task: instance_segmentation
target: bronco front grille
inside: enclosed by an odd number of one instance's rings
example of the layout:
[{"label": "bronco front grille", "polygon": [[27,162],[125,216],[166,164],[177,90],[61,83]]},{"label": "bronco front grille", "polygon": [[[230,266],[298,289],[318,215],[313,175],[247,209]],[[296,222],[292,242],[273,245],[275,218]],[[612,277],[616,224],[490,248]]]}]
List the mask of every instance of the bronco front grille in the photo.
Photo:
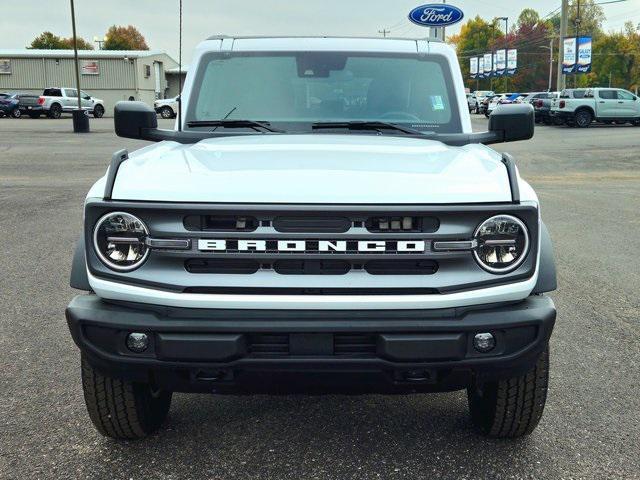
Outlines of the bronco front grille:
[{"label": "bronco front grille", "polygon": [[[89,201],[85,210],[87,261],[92,275],[130,284],[176,292],[263,295],[402,295],[441,294],[519,281],[531,277],[535,270],[538,241],[538,213],[535,206],[519,204],[391,206],[291,205],[158,204],[138,202]],[[111,211],[127,211],[139,217],[147,225],[151,239],[188,240],[179,245],[175,242],[154,242],[147,260],[140,268],[126,273],[114,272],[102,263],[93,250],[92,232],[97,220]],[[474,231],[483,221],[497,214],[511,214],[521,219],[529,230],[532,247],[526,259],[515,271],[497,276],[480,268],[473,257]],[[434,249],[435,242],[459,242],[461,249]]]}]

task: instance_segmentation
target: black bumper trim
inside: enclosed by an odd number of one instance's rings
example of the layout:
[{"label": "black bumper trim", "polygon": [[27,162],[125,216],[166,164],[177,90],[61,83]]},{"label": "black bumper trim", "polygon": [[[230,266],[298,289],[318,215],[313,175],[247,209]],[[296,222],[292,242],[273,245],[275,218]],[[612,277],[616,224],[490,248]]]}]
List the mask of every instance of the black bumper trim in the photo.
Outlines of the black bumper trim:
[{"label": "black bumper trim", "polygon": [[[69,328],[74,340],[86,358],[97,368],[110,375],[137,381],[154,381],[161,386],[177,391],[217,391],[223,393],[237,393],[239,389],[250,390],[261,385],[242,384],[243,372],[298,373],[308,378],[317,378],[317,374],[330,372],[346,378],[346,384],[357,385],[364,374],[378,374],[378,382],[366,385],[366,391],[408,390],[413,391],[448,390],[465,387],[474,379],[507,378],[527,370],[546,346],[554,326],[556,313],[552,300],[544,295],[532,296],[518,303],[441,310],[347,311],[199,310],[108,303],[91,294],[75,297],[66,311]],[[375,351],[366,354],[343,355],[333,351],[328,339],[350,333],[376,335]],[[261,333],[296,338],[295,348],[280,354],[264,355],[253,353],[249,339]],[[150,348],[142,354],[134,354],[126,350],[124,339],[131,330],[150,333]],[[491,331],[497,339],[497,348],[489,354],[480,354],[472,348],[472,333]],[[403,376],[416,371],[422,372],[420,382],[406,380]]]}]

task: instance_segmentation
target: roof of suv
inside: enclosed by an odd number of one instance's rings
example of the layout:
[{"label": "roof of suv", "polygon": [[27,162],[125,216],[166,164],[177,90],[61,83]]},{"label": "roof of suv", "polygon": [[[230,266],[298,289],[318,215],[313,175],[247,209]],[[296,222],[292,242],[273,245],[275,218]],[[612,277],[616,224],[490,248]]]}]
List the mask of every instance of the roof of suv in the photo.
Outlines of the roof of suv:
[{"label": "roof of suv", "polygon": [[404,38],[360,37],[302,36],[213,36],[200,43],[198,50],[203,53],[209,51],[299,51],[370,52],[393,53],[435,53],[454,52],[451,46],[434,38]]}]

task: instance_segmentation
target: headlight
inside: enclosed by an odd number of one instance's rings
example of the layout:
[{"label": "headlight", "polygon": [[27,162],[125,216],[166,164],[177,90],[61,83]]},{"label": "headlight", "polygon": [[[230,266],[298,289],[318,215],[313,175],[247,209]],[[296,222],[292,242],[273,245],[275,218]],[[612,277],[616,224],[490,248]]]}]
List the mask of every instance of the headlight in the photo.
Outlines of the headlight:
[{"label": "headlight", "polygon": [[149,254],[149,250],[145,242],[148,235],[148,230],[145,224],[138,218],[130,214],[122,212],[112,212],[102,217],[97,223],[94,230],[94,247],[98,256],[109,268],[120,271],[131,271],[142,265]]},{"label": "headlight", "polygon": [[526,227],[522,221],[510,215],[497,215],[486,220],[476,228],[474,236],[478,243],[477,247],[474,251],[474,256],[481,267],[490,272],[500,274],[515,270],[525,259],[529,249],[529,235]]}]

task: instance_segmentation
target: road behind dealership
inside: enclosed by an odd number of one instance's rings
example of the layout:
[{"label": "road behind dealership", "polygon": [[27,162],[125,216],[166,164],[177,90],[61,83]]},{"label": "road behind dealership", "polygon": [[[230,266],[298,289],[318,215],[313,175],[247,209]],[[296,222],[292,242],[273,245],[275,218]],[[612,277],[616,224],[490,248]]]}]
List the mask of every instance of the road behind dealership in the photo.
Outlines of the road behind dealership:
[{"label": "road behind dealership", "polygon": [[[288,396],[222,397],[176,394],[166,427],[149,439],[135,442],[116,442],[98,436],[86,415],[80,382],[78,352],[67,331],[63,309],[75,293],[67,284],[73,248],[82,227],[82,202],[89,187],[106,169],[112,152],[120,148],[134,149],[145,143],[115,138],[111,119],[91,120],[92,135],[73,135],[70,120],[0,120],[0,266],[0,478],[185,479],[263,479],[501,478],[640,478],[640,128],[607,126],[580,130],[561,127],[539,127],[533,141],[502,145],[496,148],[513,153],[522,174],[531,182],[541,198],[544,217],[556,246],[560,289],[553,295],[560,313],[552,343],[551,386],[545,414],[533,436],[517,441],[492,441],[479,436],[471,429],[464,392],[419,396]],[[474,118],[475,129],[486,129],[486,119]]]}]

